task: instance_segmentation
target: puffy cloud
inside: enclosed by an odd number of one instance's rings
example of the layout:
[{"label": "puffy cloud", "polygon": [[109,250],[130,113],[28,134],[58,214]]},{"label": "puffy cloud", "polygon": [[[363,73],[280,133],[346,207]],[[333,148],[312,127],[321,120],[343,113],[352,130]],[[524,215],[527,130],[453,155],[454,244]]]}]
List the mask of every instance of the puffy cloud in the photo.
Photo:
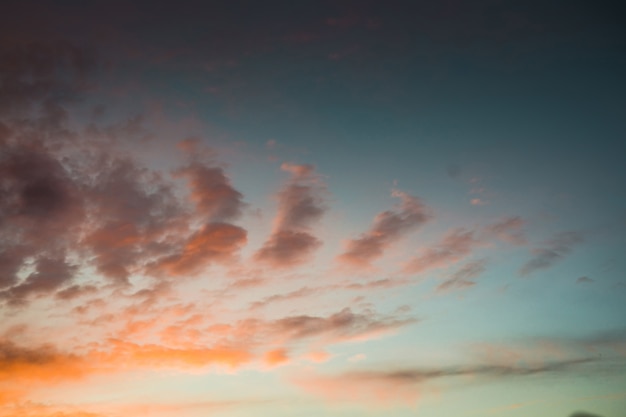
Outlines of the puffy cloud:
[{"label": "puffy cloud", "polygon": [[551,267],[570,253],[574,246],[580,243],[585,239],[579,232],[563,232],[558,234],[546,242],[545,246],[531,250],[533,256],[524,264],[520,270],[520,274],[524,276],[529,275],[541,269],[546,269]]},{"label": "puffy cloud", "polygon": [[176,172],[184,176],[188,179],[189,186],[191,190],[191,196],[196,205],[198,213],[214,221],[224,221],[238,218],[241,214],[243,203],[243,195],[233,187],[221,168],[219,167],[210,167],[198,162],[194,162]]},{"label": "puffy cloud", "polygon": [[240,227],[226,223],[209,223],[188,238],[176,253],[160,259],[151,266],[150,270],[158,274],[165,273],[170,276],[191,275],[196,274],[198,270],[215,261],[228,259],[246,243],[247,232]]},{"label": "puffy cloud", "polygon": [[[133,133],[114,125],[102,127],[90,126],[88,138],[69,128],[65,98],[74,97],[85,81],[91,65],[81,51],[66,44],[19,45],[12,49],[0,42],[2,90],[11,98],[11,112],[0,103],[0,233],[0,298],[14,304],[26,302],[32,295],[56,291],[70,283],[75,273],[93,264],[98,272],[96,280],[104,278],[117,285],[128,285],[130,274],[139,273],[166,274],[155,269],[154,265],[164,265],[168,274],[194,273],[214,260],[225,258],[245,242],[246,230],[223,222],[240,216],[242,195],[233,188],[222,169],[210,166],[193,157],[178,173],[187,177],[196,207],[187,207],[173,190],[174,184],[165,180],[159,173],[143,167],[129,156],[120,156],[114,142]],[[79,288],[74,286],[74,292],[58,292],[59,297],[73,297]],[[198,216],[205,224],[198,231],[193,222]],[[28,275],[29,269],[35,268],[37,273]]]},{"label": "puffy cloud", "polygon": [[312,165],[282,164],[281,169],[292,174],[291,178],[278,195],[279,205],[279,210],[274,222],[274,230],[269,238],[255,254],[255,259],[276,267],[287,267],[299,264],[309,259],[314,250],[320,246],[321,242],[312,234],[310,229],[312,225],[321,218],[326,209],[324,199],[325,187],[320,178],[316,175]]},{"label": "puffy cloud", "polygon": [[356,239],[348,240],[345,252],[339,256],[339,260],[345,263],[361,267],[368,267],[371,262],[381,257],[388,248],[403,236],[421,226],[432,218],[431,210],[426,207],[419,199],[399,191],[394,191],[392,195],[402,200],[393,210],[388,210],[378,214],[369,230]]},{"label": "puffy cloud", "polygon": [[31,273],[24,281],[10,288],[10,289],[0,293],[0,298],[7,299],[13,304],[22,304],[31,295],[51,293],[72,279],[77,268],[76,266],[66,263],[64,257],[56,258],[50,258],[42,256],[36,260],[35,272]]},{"label": "puffy cloud", "polygon": [[187,219],[170,186],[159,175],[139,166],[129,158],[118,158],[102,155],[94,169],[96,173],[96,180],[86,193],[93,212],[99,221],[91,227],[82,242],[95,256],[95,263],[100,273],[118,283],[127,283],[129,275],[141,269],[143,263],[153,257],[165,254],[172,247],[166,237],[184,233]]},{"label": "puffy cloud", "polygon": [[0,343],[0,382],[35,381],[47,381],[82,377],[86,371],[84,364],[79,356],[59,352],[53,347],[49,345],[45,345],[36,347],[25,347],[19,346],[7,340],[2,340]]},{"label": "puffy cloud", "polygon": [[[85,210],[80,188],[72,179],[62,164],[41,143],[19,144],[12,143],[0,149],[0,267],[0,288],[6,289],[1,297],[6,299],[11,292],[9,287],[20,286],[14,293],[25,297],[27,293],[52,290],[71,278],[73,271],[69,266],[63,270],[66,248],[75,242],[75,236],[85,218]],[[26,283],[20,283],[19,272],[31,262],[36,262],[37,274],[29,276]]]},{"label": "puffy cloud", "polygon": [[474,232],[463,229],[455,229],[448,233],[444,237],[441,241],[432,247],[425,249],[408,261],[404,267],[404,273],[411,274],[420,274],[428,271],[434,269],[444,268],[456,263],[471,254],[472,250],[483,243],[475,237]]}]

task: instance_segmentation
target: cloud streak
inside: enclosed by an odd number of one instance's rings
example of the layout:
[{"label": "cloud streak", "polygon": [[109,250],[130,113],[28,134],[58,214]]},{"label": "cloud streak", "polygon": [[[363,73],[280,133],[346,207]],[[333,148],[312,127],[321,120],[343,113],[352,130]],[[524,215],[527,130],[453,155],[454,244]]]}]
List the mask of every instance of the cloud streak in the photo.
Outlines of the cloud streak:
[{"label": "cloud streak", "polygon": [[583,242],[583,236],[577,232],[563,232],[558,234],[548,241],[543,247],[532,249],[532,256],[521,268],[519,272],[523,276],[528,276],[540,270],[547,269],[559,262],[569,254],[577,244]]},{"label": "cloud streak", "polygon": [[432,247],[422,250],[420,254],[416,255],[405,264],[403,271],[406,274],[422,274],[431,270],[449,267],[451,265],[458,262],[471,254],[473,249],[483,244],[476,238],[474,232],[460,228],[451,231],[446,234],[441,241]]},{"label": "cloud streak", "polygon": [[542,364],[530,366],[514,366],[494,365],[490,364],[441,368],[404,368],[396,370],[373,370],[349,371],[335,375],[318,375],[310,374],[293,378],[294,382],[306,391],[330,401],[355,402],[360,403],[390,406],[397,405],[415,405],[430,382],[441,379],[452,378],[466,378],[486,380],[539,376],[549,374],[558,374],[569,375],[573,373],[584,371],[594,364],[594,360],[587,358],[565,360],[548,362]]},{"label": "cloud streak", "polygon": [[339,261],[349,265],[364,268],[370,267],[371,262],[383,256],[384,252],[405,235],[415,230],[433,218],[432,211],[416,198],[400,191],[395,190],[391,195],[402,200],[393,210],[388,210],[380,213],[376,216],[370,229],[357,238],[348,241],[344,252],[338,257]]}]

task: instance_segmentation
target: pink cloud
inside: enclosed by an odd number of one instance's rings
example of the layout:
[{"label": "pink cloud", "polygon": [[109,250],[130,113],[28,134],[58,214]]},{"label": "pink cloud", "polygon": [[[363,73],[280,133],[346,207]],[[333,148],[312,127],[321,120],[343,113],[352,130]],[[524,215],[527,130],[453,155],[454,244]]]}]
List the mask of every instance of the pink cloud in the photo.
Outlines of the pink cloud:
[{"label": "pink cloud", "polygon": [[188,183],[191,190],[191,196],[196,205],[197,213],[202,215],[214,221],[222,221],[235,219],[239,217],[244,205],[242,201],[243,195],[232,187],[228,179],[221,168],[217,167],[210,167],[200,163],[195,162],[177,171],[178,175],[184,176],[188,179]]},{"label": "pink cloud", "polygon": [[315,173],[313,165],[299,165],[286,163],[281,166],[282,170],[291,173],[291,178],[278,195],[279,205],[278,213],[274,221],[274,230],[272,234],[255,255],[255,260],[277,267],[287,267],[300,264],[309,259],[315,249],[322,244],[311,232],[311,226],[320,219],[326,209],[324,200],[325,186]]},{"label": "pink cloud", "polygon": [[209,223],[188,238],[179,250],[172,254],[160,259],[150,266],[150,270],[158,274],[163,272],[170,276],[193,275],[206,266],[215,261],[227,260],[237,252],[247,242],[247,232],[240,227],[225,223]]},{"label": "pink cloud", "polygon": [[474,232],[460,228],[447,233],[440,242],[429,248],[422,250],[420,254],[416,255],[405,264],[403,272],[409,274],[420,274],[435,269],[446,268],[458,262],[471,254],[473,249],[482,244],[474,235]]},{"label": "pink cloud", "polygon": [[394,191],[392,195],[402,200],[393,210],[388,210],[380,213],[376,216],[372,225],[368,231],[363,233],[359,238],[347,241],[345,252],[337,259],[346,264],[361,267],[369,267],[371,262],[383,256],[385,251],[405,235],[421,226],[432,218],[431,210],[424,205],[419,199],[399,191]]}]

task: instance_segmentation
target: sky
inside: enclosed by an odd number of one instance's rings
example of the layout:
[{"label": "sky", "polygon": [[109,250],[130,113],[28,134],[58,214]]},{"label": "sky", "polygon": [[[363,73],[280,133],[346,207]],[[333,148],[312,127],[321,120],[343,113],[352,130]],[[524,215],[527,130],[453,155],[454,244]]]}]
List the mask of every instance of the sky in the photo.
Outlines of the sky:
[{"label": "sky", "polygon": [[626,36],[620,2],[456,0],[178,1],[4,1],[0,18],[0,417],[258,417],[453,416],[625,417],[626,413]]}]

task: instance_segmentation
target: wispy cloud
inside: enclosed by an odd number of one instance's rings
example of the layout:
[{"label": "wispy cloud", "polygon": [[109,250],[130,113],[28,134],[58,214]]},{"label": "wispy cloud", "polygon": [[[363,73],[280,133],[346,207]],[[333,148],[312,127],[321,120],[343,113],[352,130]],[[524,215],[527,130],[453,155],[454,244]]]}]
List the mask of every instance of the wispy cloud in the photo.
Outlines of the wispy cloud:
[{"label": "wispy cloud", "polygon": [[477,283],[473,279],[477,277],[485,271],[487,262],[485,259],[479,260],[467,263],[443,282],[437,286],[436,291],[443,292],[468,288],[473,286]]},{"label": "wispy cloud", "polygon": [[519,216],[507,217],[490,224],[485,227],[483,231],[484,235],[490,238],[495,237],[501,241],[515,245],[523,245],[527,243],[527,240],[524,234],[523,229],[525,225],[525,221]]},{"label": "wispy cloud", "polygon": [[310,374],[293,378],[293,382],[307,391],[331,401],[343,401],[368,404],[389,405],[415,405],[430,381],[448,378],[470,378],[474,383],[484,380],[539,376],[545,374],[558,374],[569,375],[576,372],[583,371],[594,364],[594,360],[587,358],[578,358],[567,360],[546,362],[541,364],[529,366],[509,366],[489,364],[440,368],[405,368],[394,370],[372,370],[350,371],[331,376]]},{"label": "wispy cloud", "polygon": [[403,272],[407,274],[420,274],[434,269],[445,268],[453,264],[458,262],[471,254],[473,249],[482,244],[480,240],[476,238],[474,232],[460,228],[451,231],[445,235],[440,242],[429,248],[422,250],[420,254],[416,255],[404,265]]},{"label": "wispy cloud", "polygon": [[533,256],[524,264],[520,270],[521,276],[526,276],[534,273],[539,270],[550,268],[569,254],[577,244],[583,242],[583,237],[579,232],[563,232],[558,234],[546,242],[544,246],[537,248],[531,250]]},{"label": "wispy cloud", "polygon": [[345,250],[338,258],[341,262],[358,267],[369,267],[371,262],[383,256],[385,251],[405,235],[421,226],[433,217],[432,210],[427,207],[417,198],[400,191],[395,190],[391,195],[402,200],[393,210],[389,210],[379,213],[368,231],[364,232],[360,237],[348,241]]}]

